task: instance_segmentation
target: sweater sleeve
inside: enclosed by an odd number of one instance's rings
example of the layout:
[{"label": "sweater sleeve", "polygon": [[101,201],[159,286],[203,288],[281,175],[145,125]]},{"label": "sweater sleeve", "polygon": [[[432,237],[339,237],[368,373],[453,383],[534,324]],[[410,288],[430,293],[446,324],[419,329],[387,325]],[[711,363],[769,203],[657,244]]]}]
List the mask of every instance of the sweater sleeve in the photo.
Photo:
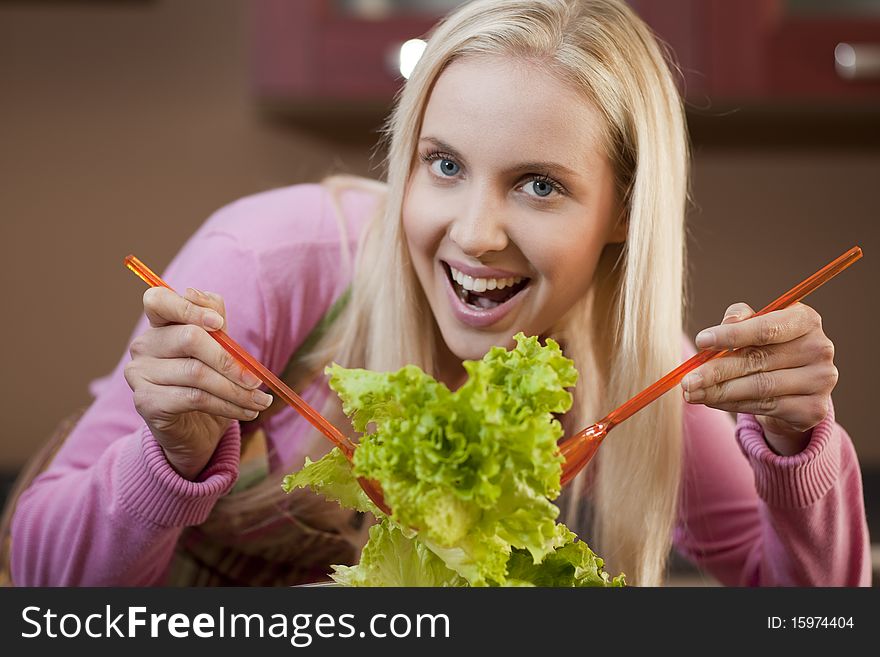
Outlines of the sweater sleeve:
[{"label": "sweater sleeve", "polygon": [[[14,583],[27,586],[88,585],[137,586],[163,584],[181,529],[204,522],[219,498],[229,491],[237,479],[240,453],[240,425],[231,420],[207,466],[193,482],[182,478],[174,471],[134,406],[131,391],[124,378],[124,368],[129,359],[128,348],[112,373],[91,384],[94,401],[74,428],[48,468],[20,495],[13,518],[11,566]],[[213,214],[185,244],[161,277],[179,293],[189,286],[221,294],[227,311],[227,332],[271,371],[280,372],[292,353],[349,281],[339,264],[344,252],[353,253],[359,235],[373,214],[381,195],[371,191],[346,190],[336,201],[322,185],[306,184],[271,190],[235,201]],[[149,324],[143,316],[133,331],[132,338],[144,332]]]},{"label": "sweater sleeve", "polygon": [[[20,495],[13,519],[11,564],[13,580],[19,586],[59,586],[92,585],[138,586],[160,584],[169,565],[181,528],[203,522],[220,496],[229,491],[237,477],[240,449],[240,426],[231,420],[209,464],[193,482],[180,477],[171,467],[137,410],[122,371],[129,358],[127,351],[111,375],[91,387],[97,397],[74,428],[49,467]],[[218,292],[224,297],[230,334],[259,359],[265,352],[267,312],[253,252],[228,234],[211,229],[211,219],[187,243],[162,276],[171,287],[181,292],[188,286]],[[134,338],[149,326],[143,316],[132,333]],[[233,210],[223,209],[213,216],[222,216]]]},{"label": "sweater sleeve", "polygon": [[[682,554],[723,583],[734,586],[870,586],[871,580],[869,543],[859,464],[850,437],[835,421],[833,410],[813,431],[807,448],[794,456],[778,456],[769,449],[760,424],[752,415],[740,414],[735,422],[728,413],[700,405],[685,405],[684,422],[685,457],[679,517],[673,543]],[[694,353],[693,345],[686,345],[686,356]]]}]

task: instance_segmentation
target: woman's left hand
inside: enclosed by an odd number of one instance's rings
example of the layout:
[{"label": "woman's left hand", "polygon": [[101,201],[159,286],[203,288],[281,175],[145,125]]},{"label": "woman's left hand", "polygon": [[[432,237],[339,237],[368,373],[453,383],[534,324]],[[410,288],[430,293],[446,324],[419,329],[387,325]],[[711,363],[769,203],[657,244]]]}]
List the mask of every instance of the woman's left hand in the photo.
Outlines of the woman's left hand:
[{"label": "woman's left hand", "polygon": [[720,325],[701,331],[694,340],[699,349],[737,349],[732,353],[702,365],[682,379],[685,400],[728,411],[753,414],[762,426],[769,446],[778,454],[791,455],[799,452],[808,445],[812,429],[826,417],[830,408],[831,393],[838,380],[838,369],[833,365],[834,345],[824,333],[820,315],[809,306],[797,303],[785,309],[752,318],[755,311],[744,303],[736,303],[728,308]]}]

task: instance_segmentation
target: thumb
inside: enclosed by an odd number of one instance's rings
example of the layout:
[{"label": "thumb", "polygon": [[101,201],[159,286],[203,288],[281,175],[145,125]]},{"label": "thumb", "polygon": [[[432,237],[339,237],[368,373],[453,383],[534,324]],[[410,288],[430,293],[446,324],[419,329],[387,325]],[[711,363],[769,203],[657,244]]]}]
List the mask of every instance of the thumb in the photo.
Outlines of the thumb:
[{"label": "thumb", "polygon": [[742,321],[754,315],[755,312],[748,304],[741,302],[730,305],[727,309],[722,320],[721,324],[728,324]]}]

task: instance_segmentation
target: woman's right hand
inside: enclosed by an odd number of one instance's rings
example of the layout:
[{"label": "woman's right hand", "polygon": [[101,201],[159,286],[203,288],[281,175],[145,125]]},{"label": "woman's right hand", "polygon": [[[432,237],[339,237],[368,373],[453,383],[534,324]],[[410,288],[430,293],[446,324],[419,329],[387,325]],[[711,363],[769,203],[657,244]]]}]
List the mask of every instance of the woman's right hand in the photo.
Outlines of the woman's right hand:
[{"label": "woman's right hand", "polygon": [[164,287],[152,287],[145,292],[142,303],[151,327],[133,341],[130,347],[131,360],[125,367],[125,378],[132,390],[135,406],[164,452],[169,463],[183,477],[192,480],[204,469],[231,420],[252,420],[271,403],[273,397],[257,389],[262,382],[239,364],[208,332],[223,328],[226,324],[224,303],[221,296],[188,288],[184,297]]}]

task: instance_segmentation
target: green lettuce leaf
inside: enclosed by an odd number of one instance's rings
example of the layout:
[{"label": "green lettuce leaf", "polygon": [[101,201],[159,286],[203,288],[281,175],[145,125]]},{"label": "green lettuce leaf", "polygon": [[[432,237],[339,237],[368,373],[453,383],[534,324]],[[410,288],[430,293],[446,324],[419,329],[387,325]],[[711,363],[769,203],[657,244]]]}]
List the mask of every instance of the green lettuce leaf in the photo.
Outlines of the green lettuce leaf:
[{"label": "green lettuce leaf", "polygon": [[[342,583],[376,585],[401,581],[402,573],[412,574],[414,568],[435,568],[434,559],[469,585],[517,585],[556,581],[570,583],[549,585],[609,585],[608,576],[601,572],[602,562],[563,525],[556,523],[558,508],[551,502],[559,495],[562,458],[556,444],[564,431],[552,414],[568,411],[573,401],[567,389],[577,382],[577,371],[551,338],[542,346],[537,338],[516,334],[514,350],[494,347],[479,361],[464,361],[469,380],[455,393],[413,365],[391,374],[329,366],[330,386],[337,392],[356,431],[364,434],[355,452],[353,468],[337,449],[284,480],[285,490],[304,485],[346,506],[374,512],[383,528],[372,533],[358,566],[338,568],[334,577]],[[356,484],[360,476],[379,481],[394,517],[385,519]],[[430,571],[424,578],[451,586],[448,573]],[[411,564],[393,563],[404,555]]]},{"label": "green lettuce leaf", "polygon": [[295,473],[286,475],[283,480],[282,487],[288,493],[296,488],[307,487],[328,499],[337,502],[344,508],[351,508],[364,512],[368,511],[377,516],[380,512],[364,492],[357,480],[353,475],[350,463],[338,448],[333,448],[328,454],[315,462],[306,456],[304,468]]},{"label": "green lettuce leaf", "polygon": [[369,540],[362,552],[360,563],[356,566],[334,566],[333,580],[344,586],[368,586],[449,587],[467,586],[467,582],[454,571],[448,568],[443,561],[420,541],[407,537],[404,530],[391,521],[386,519],[370,527]]},{"label": "green lettuce leaf", "polygon": [[588,587],[592,586],[621,587],[625,585],[625,578],[622,574],[612,579],[608,573],[603,570],[604,562],[582,540],[567,543],[545,557],[541,562],[536,564],[527,552],[516,550],[512,553],[508,565],[507,585],[513,583],[546,587]]}]

